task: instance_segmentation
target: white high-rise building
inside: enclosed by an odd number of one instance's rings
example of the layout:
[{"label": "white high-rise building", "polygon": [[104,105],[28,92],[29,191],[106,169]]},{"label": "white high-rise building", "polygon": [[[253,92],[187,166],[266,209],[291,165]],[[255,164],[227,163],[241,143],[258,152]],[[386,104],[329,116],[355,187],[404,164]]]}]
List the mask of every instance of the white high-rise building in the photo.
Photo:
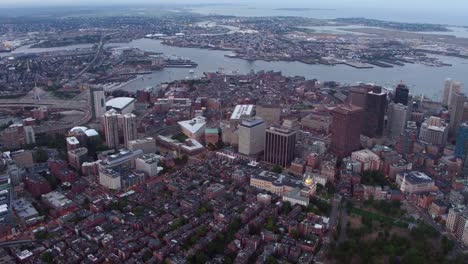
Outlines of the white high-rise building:
[{"label": "white high-rise building", "polygon": [[239,127],[239,153],[247,155],[256,155],[264,151],[265,145],[266,126],[263,119],[258,117],[252,117],[254,118],[249,118],[242,121]]},{"label": "white high-rise building", "polygon": [[395,139],[399,137],[403,132],[406,126],[406,124],[408,117],[408,107],[402,104],[398,103],[399,104],[393,104],[393,103],[389,105],[388,122],[389,122],[388,126],[390,133],[391,137]]},{"label": "white high-rise building", "polygon": [[36,142],[34,129],[33,128],[32,126],[24,126],[25,143],[29,145],[30,144],[34,144]]},{"label": "white high-rise building", "polygon": [[114,112],[108,112],[104,114],[104,131],[106,140],[106,144],[109,148],[113,148],[115,149],[119,147],[119,127],[118,122],[119,114],[118,114]]},{"label": "white high-rise building", "polygon": [[93,114],[93,118],[99,118],[103,116],[105,114],[106,110],[105,93],[103,88],[90,88],[90,101],[92,105],[91,110]]},{"label": "white high-rise building", "polygon": [[124,143],[126,148],[129,148],[129,142],[133,140],[137,139],[137,120],[135,115],[133,114],[127,114],[123,115],[123,129]]},{"label": "white high-rise building", "polygon": [[455,136],[459,127],[463,120],[464,105],[468,100],[468,99],[463,93],[459,93],[457,92],[452,94],[451,103],[450,101],[449,108],[450,120],[449,122],[450,132],[452,136]]},{"label": "white high-rise building", "polygon": [[449,78],[445,82],[443,93],[442,102],[443,105],[450,106],[452,102],[452,98],[455,93],[460,93],[462,89],[462,85],[460,82],[454,81],[453,80]]},{"label": "white high-rise building", "polygon": [[419,135],[419,139],[425,142],[430,143],[436,145],[445,145],[447,141],[449,130],[448,126],[440,117],[431,116],[423,122],[421,126]]}]

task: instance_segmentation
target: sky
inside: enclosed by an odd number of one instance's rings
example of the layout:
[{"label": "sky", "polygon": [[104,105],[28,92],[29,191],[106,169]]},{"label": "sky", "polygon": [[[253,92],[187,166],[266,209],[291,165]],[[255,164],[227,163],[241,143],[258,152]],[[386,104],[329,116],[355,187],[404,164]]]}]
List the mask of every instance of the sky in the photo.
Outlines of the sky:
[{"label": "sky", "polygon": [[468,10],[468,0],[313,0],[290,0],[286,2],[283,0],[0,0],[0,7],[31,6],[43,6],[92,5],[137,4],[188,4],[211,3],[257,4],[262,4],[269,5],[274,4],[278,6],[293,7],[314,7],[321,8],[328,7],[332,8],[339,7],[370,7],[412,9],[418,8],[427,9],[450,9],[457,10],[461,8]]}]

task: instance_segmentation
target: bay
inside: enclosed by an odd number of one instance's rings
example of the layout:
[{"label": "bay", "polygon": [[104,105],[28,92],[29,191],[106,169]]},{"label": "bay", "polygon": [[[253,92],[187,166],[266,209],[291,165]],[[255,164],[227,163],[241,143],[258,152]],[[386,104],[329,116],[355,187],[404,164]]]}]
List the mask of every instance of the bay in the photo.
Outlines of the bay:
[{"label": "bay", "polygon": [[445,62],[453,65],[445,67],[432,67],[419,64],[408,64],[391,68],[382,68],[376,67],[369,69],[358,69],[343,65],[330,66],[326,65],[310,65],[298,62],[281,62],[249,61],[224,57],[232,52],[227,51],[213,50],[194,48],[183,48],[164,45],[159,40],[145,39],[138,39],[128,43],[119,45],[141,49],[145,51],[160,52],[166,55],[174,55],[186,57],[196,62],[199,66],[195,69],[193,74],[189,74],[189,69],[165,69],[143,77],[124,86],[124,90],[133,92],[139,89],[156,86],[161,83],[181,79],[200,77],[205,72],[213,72],[223,68],[225,72],[235,71],[242,73],[265,70],[281,71],[285,76],[303,76],[309,79],[317,79],[321,81],[337,81],[343,84],[352,84],[359,82],[374,83],[388,88],[392,88],[402,81],[408,85],[413,95],[424,95],[432,99],[439,100],[441,96],[441,92],[445,78],[451,78],[468,85],[468,60],[452,57],[446,57],[438,56]]}]

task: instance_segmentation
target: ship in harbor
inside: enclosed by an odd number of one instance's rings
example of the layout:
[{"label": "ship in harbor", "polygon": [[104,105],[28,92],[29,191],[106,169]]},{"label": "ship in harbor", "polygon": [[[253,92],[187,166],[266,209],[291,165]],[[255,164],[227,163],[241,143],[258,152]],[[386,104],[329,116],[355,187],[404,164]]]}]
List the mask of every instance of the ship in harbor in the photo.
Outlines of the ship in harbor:
[{"label": "ship in harbor", "polygon": [[195,68],[199,65],[187,58],[179,57],[168,57],[167,59],[166,57],[164,61],[166,69],[167,68]]}]

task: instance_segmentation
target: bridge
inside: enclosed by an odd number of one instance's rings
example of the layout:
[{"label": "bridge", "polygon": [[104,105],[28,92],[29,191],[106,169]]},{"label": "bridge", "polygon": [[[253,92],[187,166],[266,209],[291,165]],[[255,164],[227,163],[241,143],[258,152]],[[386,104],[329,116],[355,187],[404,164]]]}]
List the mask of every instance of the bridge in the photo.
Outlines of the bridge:
[{"label": "bridge", "polygon": [[29,244],[33,244],[42,241],[40,240],[13,240],[15,241],[10,241],[0,242],[0,248],[2,248],[16,246]]},{"label": "bridge", "polygon": [[43,106],[52,109],[62,109],[79,110],[83,110],[88,108],[88,104],[86,100],[48,100],[26,99],[0,99],[0,108],[31,107],[39,107]]},{"label": "bridge", "polygon": [[81,126],[86,124],[92,120],[92,116],[90,108],[88,101],[88,97],[85,91],[74,98],[70,100],[54,100],[50,99],[40,100],[27,98],[17,99],[0,99],[0,108],[9,108],[42,107],[46,107],[49,109],[54,109],[73,110],[82,111],[85,115],[81,118],[73,122],[68,122],[58,125],[47,125],[47,121],[45,124],[35,127],[35,133],[52,133],[54,132],[59,133],[67,130],[73,127],[77,126]]}]

